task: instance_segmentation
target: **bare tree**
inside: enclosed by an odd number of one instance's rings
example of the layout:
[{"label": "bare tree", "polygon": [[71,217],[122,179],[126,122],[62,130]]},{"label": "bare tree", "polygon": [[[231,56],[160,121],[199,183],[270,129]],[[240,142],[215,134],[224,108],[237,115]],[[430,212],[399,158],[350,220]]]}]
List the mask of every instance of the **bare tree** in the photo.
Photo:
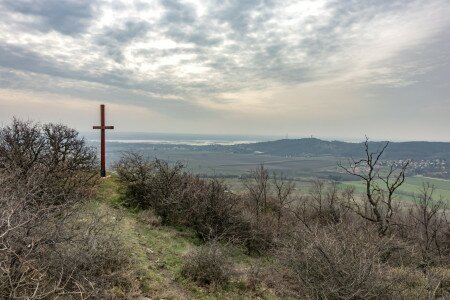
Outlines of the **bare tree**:
[{"label": "bare tree", "polygon": [[429,183],[424,183],[418,196],[415,196],[414,205],[410,210],[410,216],[413,223],[413,231],[414,242],[419,243],[423,261],[426,267],[432,262],[434,258],[441,258],[445,255],[450,253],[449,245],[445,245],[445,235],[448,228],[446,213],[447,205],[442,199],[436,201],[433,197],[435,191],[435,187]]},{"label": "bare tree", "polygon": [[365,188],[365,201],[362,203],[353,197],[349,197],[349,207],[366,220],[377,223],[380,235],[385,235],[390,226],[390,224],[394,211],[394,206],[393,201],[396,190],[405,182],[405,173],[410,161],[405,161],[397,165],[392,163],[386,171],[380,167],[380,160],[389,144],[389,141],[380,149],[374,152],[370,152],[368,139],[366,136],[365,147],[365,157],[359,160],[351,159],[348,166],[339,163],[339,166],[347,173],[358,177],[363,181]]},{"label": "bare tree", "polygon": [[257,221],[259,224],[260,216],[260,212],[266,212],[267,208],[267,203],[269,195],[270,189],[269,173],[262,163],[259,167],[251,171],[249,178],[244,179],[243,183],[248,193],[249,198],[253,205],[253,209],[256,216]]},{"label": "bare tree", "polygon": [[275,197],[276,203],[275,207],[277,222],[277,231],[280,235],[281,224],[284,210],[289,207],[289,205],[295,200],[292,196],[295,189],[295,183],[289,180],[281,174],[278,177],[276,173],[273,174],[273,185],[275,189]]},{"label": "bare tree", "polygon": [[313,184],[309,191],[309,195],[311,198],[312,206],[318,215],[322,215],[324,207],[325,195],[325,182],[321,180],[315,179],[317,180],[314,180]]}]

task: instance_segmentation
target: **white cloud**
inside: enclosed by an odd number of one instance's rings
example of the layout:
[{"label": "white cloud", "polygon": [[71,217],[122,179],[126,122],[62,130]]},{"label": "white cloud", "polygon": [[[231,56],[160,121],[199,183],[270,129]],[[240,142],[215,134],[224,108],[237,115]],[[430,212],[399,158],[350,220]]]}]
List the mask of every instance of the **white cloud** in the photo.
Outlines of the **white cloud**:
[{"label": "white cloud", "polygon": [[[13,90],[46,92],[55,99],[60,95],[63,102],[79,101],[85,105],[111,97],[111,103],[127,104],[155,112],[162,118],[180,116],[195,130],[206,124],[191,125],[201,117],[214,116],[219,123],[228,116],[257,119],[284,117],[279,129],[296,124],[296,118],[307,120],[343,120],[352,112],[362,114],[375,100],[380,106],[387,105],[383,98],[394,98],[396,87],[403,98],[410,96],[412,101],[426,105],[426,99],[411,92],[423,77],[434,72],[447,72],[449,67],[442,67],[449,59],[449,40],[445,35],[450,27],[450,5],[447,0],[415,1],[382,1],[364,2],[327,0],[281,1],[258,0],[252,1],[187,0],[147,1],[91,1],[71,2],[72,11],[51,0],[37,2],[5,0],[0,6],[0,75],[0,88],[9,93]],[[434,99],[433,105],[447,104],[449,88],[438,77],[426,87],[440,86],[441,94]],[[33,92],[23,97],[32,104]],[[395,89],[386,97],[386,90]],[[11,108],[9,114],[17,112]]]}]

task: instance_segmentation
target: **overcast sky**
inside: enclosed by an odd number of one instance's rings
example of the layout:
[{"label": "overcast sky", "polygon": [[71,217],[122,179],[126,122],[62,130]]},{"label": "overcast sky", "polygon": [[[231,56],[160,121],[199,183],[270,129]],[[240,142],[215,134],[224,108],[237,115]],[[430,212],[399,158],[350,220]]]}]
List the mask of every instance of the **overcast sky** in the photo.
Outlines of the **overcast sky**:
[{"label": "overcast sky", "polygon": [[98,104],[106,103],[108,122],[121,131],[233,134],[248,134],[332,137],[348,139],[362,137],[366,134],[375,139],[410,140],[450,140],[450,0],[401,1],[389,0],[315,0],[311,1],[253,0],[191,0],[129,1],[107,0],[0,0],[0,123],[8,122],[14,116],[48,122],[63,122],[87,132],[98,120]]}]

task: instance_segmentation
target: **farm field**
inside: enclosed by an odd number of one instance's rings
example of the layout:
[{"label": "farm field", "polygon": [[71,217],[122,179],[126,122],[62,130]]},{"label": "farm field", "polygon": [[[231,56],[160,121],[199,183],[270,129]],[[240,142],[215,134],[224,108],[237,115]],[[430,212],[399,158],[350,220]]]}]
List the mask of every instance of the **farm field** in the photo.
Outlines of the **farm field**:
[{"label": "farm field", "polygon": [[[174,163],[178,161],[184,164],[189,171],[204,177],[213,177],[222,178],[234,191],[239,192],[244,189],[240,177],[244,176],[262,164],[272,173],[282,174],[295,181],[297,192],[306,193],[315,179],[340,181],[342,188],[350,185],[355,186],[357,192],[364,193],[364,185],[359,181],[355,181],[355,177],[348,176],[341,171],[337,165],[339,161],[346,162],[345,158],[329,156],[307,157],[285,157],[263,154],[226,153],[222,152],[188,150],[182,147],[165,149],[143,144],[120,144],[110,143],[107,154],[112,164],[120,159],[121,155],[128,151],[136,151],[151,159],[158,158]],[[450,203],[450,180],[416,176],[407,178],[405,182],[398,191],[398,196],[402,199],[412,202],[414,194],[418,193],[424,182],[428,182],[435,186],[435,198],[439,199],[441,197]]]},{"label": "farm field", "polygon": [[[435,190],[434,197],[437,200],[441,198],[445,201],[450,205],[450,180],[447,180],[418,176],[406,178],[405,182],[399,189],[397,194],[401,199],[411,201],[414,199],[414,195],[417,195],[420,191],[424,183],[429,183],[435,186]],[[363,193],[365,188],[362,182],[358,181],[350,181],[341,183],[341,186],[354,186],[357,192]]]},{"label": "farm field", "polygon": [[166,149],[155,147],[151,145],[133,144],[124,144],[112,143],[108,145],[107,152],[108,162],[112,165],[119,160],[122,154],[131,151],[140,153],[145,157],[152,159],[157,158],[171,162],[181,162],[186,166],[188,170],[194,173],[208,176],[225,177],[238,177],[247,173],[261,164],[263,164],[272,172],[282,173],[288,177],[297,179],[314,178],[330,179],[347,176],[338,170],[337,163],[340,159],[332,156],[310,157],[284,157],[271,155],[231,153],[207,151],[195,151],[182,148],[184,147]]}]

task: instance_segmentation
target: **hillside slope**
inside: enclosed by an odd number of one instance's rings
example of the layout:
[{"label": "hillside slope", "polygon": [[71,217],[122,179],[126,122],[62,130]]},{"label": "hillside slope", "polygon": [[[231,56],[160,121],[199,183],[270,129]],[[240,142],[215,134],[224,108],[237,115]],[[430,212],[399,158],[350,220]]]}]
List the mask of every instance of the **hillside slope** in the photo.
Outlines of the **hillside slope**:
[{"label": "hillside slope", "polygon": [[[160,225],[157,217],[147,211],[137,211],[123,208],[120,203],[124,200],[120,185],[115,177],[107,177],[100,182],[96,199],[91,205],[96,212],[106,213],[117,225],[116,232],[126,245],[127,256],[132,260],[132,275],[136,280],[136,292],[132,295],[123,293],[120,286],[115,287],[111,292],[119,299],[137,299],[141,300],[154,299],[300,299],[296,295],[296,285],[291,283],[288,277],[284,277],[281,269],[276,268],[276,260],[269,256],[250,256],[241,248],[227,244],[220,245],[232,261],[236,269],[232,281],[221,287],[203,287],[183,276],[181,271],[186,256],[190,251],[200,248],[202,243],[191,230]],[[424,298],[427,292],[427,277],[418,270],[406,267],[390,267],[385,270],[389,275],[399,279],[400,299],[411,299],[412,295],[421,295],[416,298]],[[442,291],[448,290],[450,277],[447,267],[432,269],[442,281]],[[268,281],[258,282],[263,275]],[[263,268],[271,272],[259,273]],[[410,274],[406,278],[404,274]]]},{"label": "hillside slope", "polygon": [[[120,192],[120,185],[114,177],[107,177],[100,183],[94,207],[98,211],[106,212],[112,218],[118,221],[117,232],[126,244],[136,272],[140,292],[136,294],[135,299],[261,299],[278,299],[267,287],[262,290],[248,290],[245,276],[240,276],[226,287],[218,289],[205,288],[198,286],[193,282],[181,276],[181,269],[183,262],[183,257],[190,251],[199,247],[201,243],[192,231],[184,228],[175,228],[161,225],[150,215],[122,208],[118,204],[123,196]],[[265,257],[252,257],[245,255],[242,249],[231,246],[223,245],[232,259],[237,264],[239,273],[244,274],[247,269],[256,264],[264,263]],[[116,292],[119,299],[122,295],[119,287]]]}]

